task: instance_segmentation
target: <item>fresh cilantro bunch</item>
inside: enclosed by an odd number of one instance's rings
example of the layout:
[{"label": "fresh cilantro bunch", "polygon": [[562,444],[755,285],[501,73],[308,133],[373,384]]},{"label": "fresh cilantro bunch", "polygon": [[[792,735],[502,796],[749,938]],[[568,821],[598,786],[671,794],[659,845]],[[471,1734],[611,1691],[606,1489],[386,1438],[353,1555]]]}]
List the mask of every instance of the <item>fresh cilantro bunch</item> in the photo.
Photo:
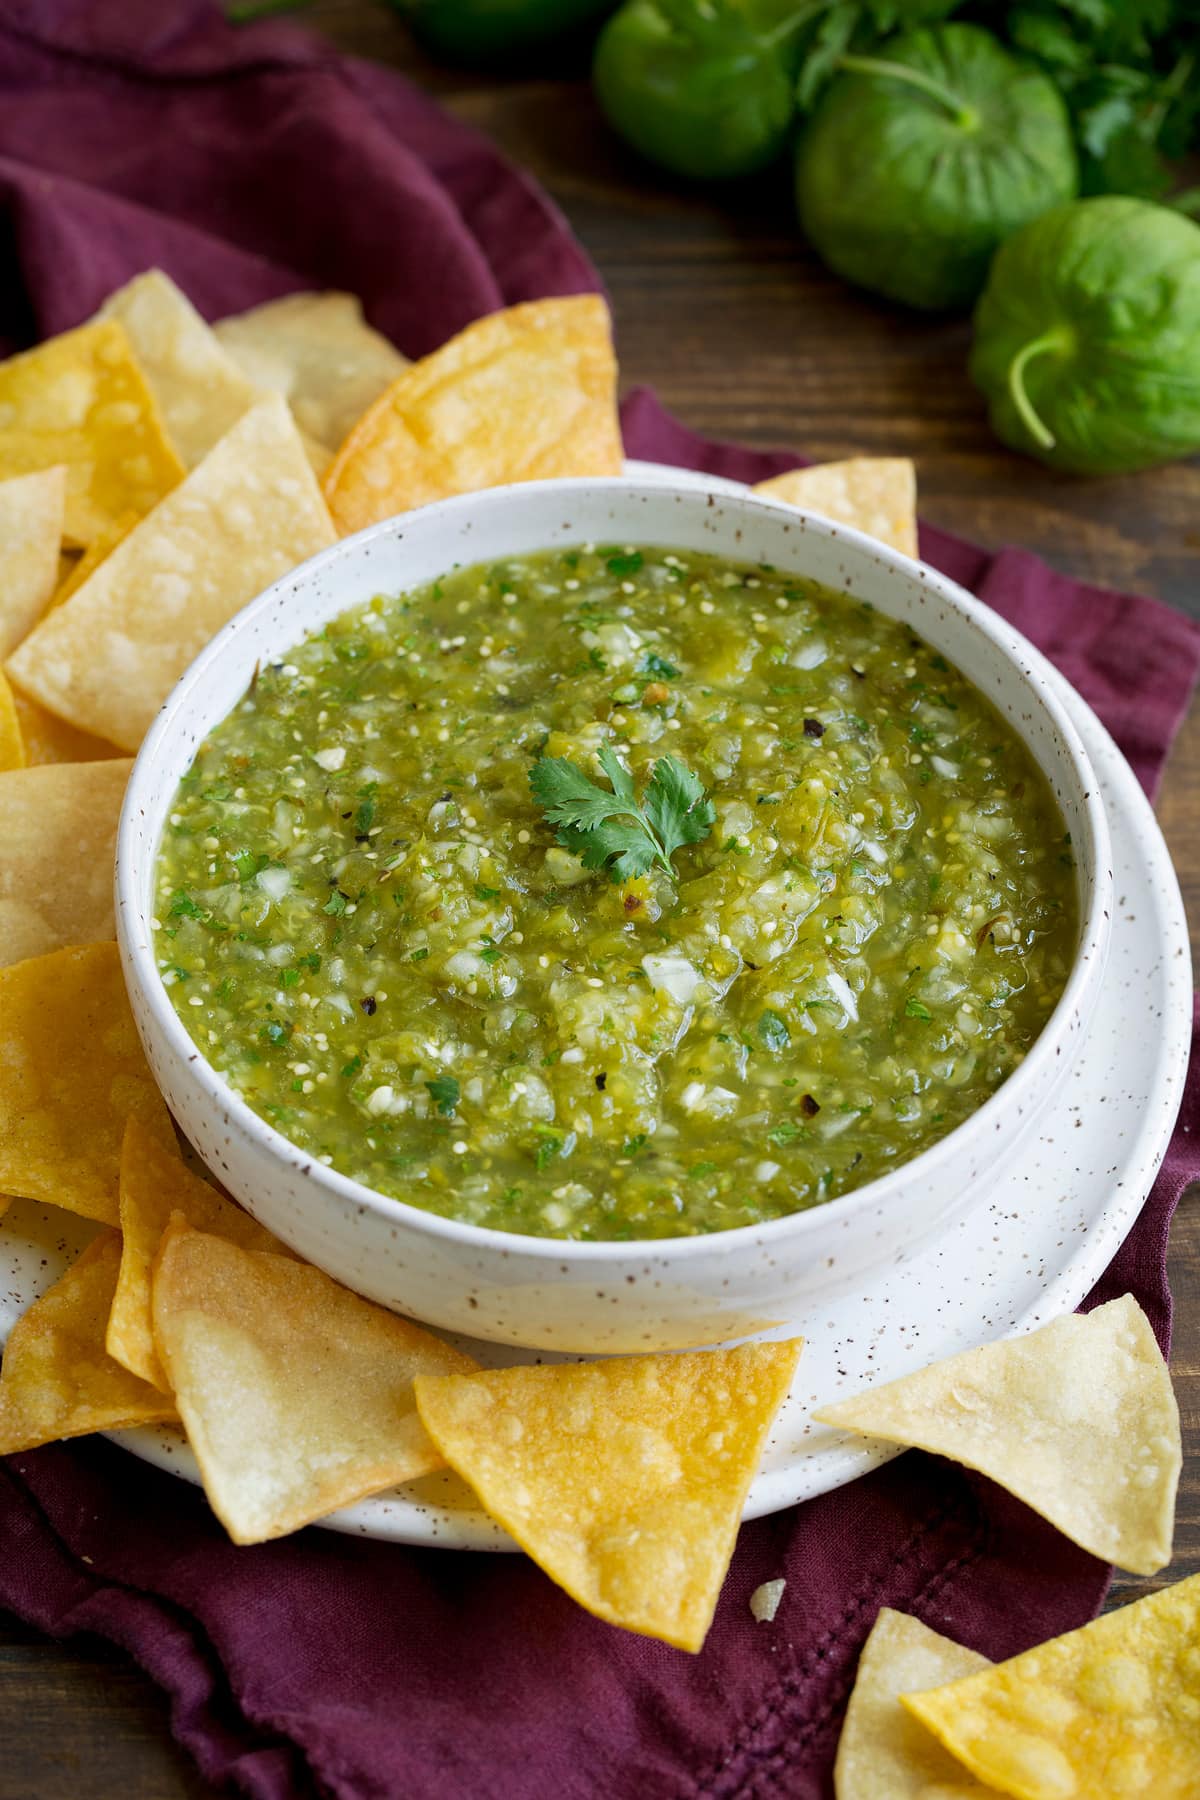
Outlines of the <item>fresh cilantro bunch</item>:
[{"label": "fresh cilantro bunch", "polygon": [[1171,166],[1200,143],[1200,0],[1004,0],[830,0],[798,13],[789,0],[745,0],[753,12],[770,20],[788,11],[798,20],[792,46],[799,110],[807,114],[838,71],[842,55],[878,54],[893,33],[954,18],[986,27],[1014,53],[1039,65],[1059,89],[1070,113],[1080,156],[1083,193],[1114,192],[1161,200],[1175,183]]},{"label": "fresh cilantro bunch", "polygon": [[715,811],[696,775],[675,758],[667,755],[656,762],[640,802],[636,797],[632,776],[607,744],[599,750],[599,759],[612,790],[595,783],[579,766],[565,758],[540,758],[529,774],[530,789],[549,823],[557,826],[557,842],[580,858],[586,869],[607,869],[614,884],[644,874],[656,863],[675,879],[671,857],[679,847],[705,839],[715,821]]},{"label": "fresh cilantro bunch", "polygon": [[1200,4],[1195,0],[1024,0],[1024,4],[977,6],[981,21],[1006,36],[1014,49],[1041,64],[1061,90],[1072,116],[1081,154],[1083,193],[1120,193],[1161,200],[1173,183],[1168,163],[1184,156],[1200,134]]}]

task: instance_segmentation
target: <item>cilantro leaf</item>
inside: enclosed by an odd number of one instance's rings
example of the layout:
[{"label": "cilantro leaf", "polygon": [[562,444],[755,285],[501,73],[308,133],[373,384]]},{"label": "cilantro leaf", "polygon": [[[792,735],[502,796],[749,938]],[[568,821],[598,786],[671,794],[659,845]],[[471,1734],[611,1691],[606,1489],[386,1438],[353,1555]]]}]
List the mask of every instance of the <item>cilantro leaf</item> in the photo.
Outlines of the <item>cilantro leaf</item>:
[{"label": "cilantro leaf", "polygon": [[591,780],[581,768],[564,758],[540,758],[529,775],[530,789],[549,823],[558,826],[557,842],[581,858],[584,868],[599,870],[607,867],[615,884],[644,873],[657,861],[672,877],[676,874],[670,859],[678,848],[705,839],[715,820],[715,811],[696,775],[674,757],[659,758],[640,803],[637,799],[632,776],[607,744],[598,751],[601,767],[611,783],[611,792]]},{"label": "cilantro leaf", "polygon": [[760,1016],[758,1022],[758,1033],[766,1048],[774,1052],[780,1052],[789,1047],[791,1039],[787,1023],[779,1013],[771,1009],[766,1009]]},{"label": "cilantro leaf", "polygon": [[376,815],[376,797],[379,783],[371,781],[358,791],[359,805],[355,814],[354,827],[356,835],[364,836],[370,833]]},{"label": "cilantro leaf", "polygon": [[542,758],[534,765],[529,777],[530,786],[549,823],[568,825],[588,832],[621,807],[613,805],[617,790],[609,792],[592,782],[583,770],[566,758]]},{"label": "cilantro leaf", "polygon": [[435,1104],[438,1113],[444,1116],[452,1115],[460,1101],[460,1086],[455,1078],[448,1076],[439,1076],[426,1082],[425,1086]]},{"label": "cilantro leaf", "polygon": [[694,773],[674,757],[666,756],[657,761],[643,800],[643,811],[661,843],[668,860],[678,847],[700,841],[708,835],[715,821],[715,810],[706,797],[703,786]]},{"label": "cilantro leaf", "polygon": [[627,553],[612,554],[607,559],[606,566],[609,574],[617,578],[627,577],[637,573],[643,567],[643,557],[641,552],[635,550]]}]

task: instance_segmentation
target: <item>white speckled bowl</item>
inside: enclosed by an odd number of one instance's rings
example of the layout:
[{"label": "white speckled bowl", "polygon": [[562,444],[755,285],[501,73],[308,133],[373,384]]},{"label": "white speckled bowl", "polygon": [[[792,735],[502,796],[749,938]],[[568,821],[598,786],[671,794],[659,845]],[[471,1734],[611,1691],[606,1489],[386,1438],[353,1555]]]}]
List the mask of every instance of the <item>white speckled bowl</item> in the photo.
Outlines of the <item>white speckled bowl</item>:
[{"label": "white speckled bowl", "polygon": [[[796,1314],[806,1295],[837,1288],[911,1251],[962,1209],[987,1203],[1015,1147],[1049,1103],[1073,1065],[1100,987],[1107,948],[1112,883],[1107,823],[1085,750],[1063,706],[1034,666],[1013,655],[986,608],[940,575],[851,531],[714,484],[712,492],[631,476],[613,479],[532,483],[456,498],[382,523],[332,547],[281,580],[243,610],[209,645],[173,690],[145,742],[130,779],[119,829],[116,876],[117,930],[134,1012],[153,1071],[178,1121],[216,1176],[267,1226],[299,1253],[356,1290],[398,1311],[477,1338],[554,1350],[597,1353],[691,1346],[749,1335]],[[151,925],[154,866],[163,823],[197,746],[243,695],[258,662],[277,659],[305,635],[374,593],[402,591],[435,578],[455,562],[470,563],[589,541],[612,541],[714,552],[741,561],[764,562],[860,597],[910,625],[973,680],[1022,735],[1052,785],[1071,835],[1079,872],[1080,948],[1067,988],[1040,1038],[1010,1080],[971,1119],[897,1171],[810,1212],[708,1236],[642,1243],[580,1244],[501,1233],[461,1224],[392,1200],[314,1161],[254,1113],[208,1064],[187,1035],[158,976]]]}]

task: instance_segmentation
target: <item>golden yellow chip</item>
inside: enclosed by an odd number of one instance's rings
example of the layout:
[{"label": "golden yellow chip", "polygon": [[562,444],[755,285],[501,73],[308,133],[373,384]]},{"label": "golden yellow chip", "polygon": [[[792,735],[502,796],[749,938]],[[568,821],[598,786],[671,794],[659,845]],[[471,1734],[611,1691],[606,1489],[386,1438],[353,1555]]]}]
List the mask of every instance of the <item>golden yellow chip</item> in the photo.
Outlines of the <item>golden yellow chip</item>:
[{"label": "golden yellow chip", "polygon": [[249,1249],[290,1254],[277,1238],[217,1189],[187,1168],[177,1148],[152,1134],[134,1117],[126,1125],[120,1172],[120,1219],[123,1242],[120,1275],[110,1315],[106,1341],[109,1354],[133,1373],[167,1392],[170,1388],[154,1347],[151,1295],[152,1266],[161,1241],[173,1214],[181,1216],[188,1225]]},{"label": "golden yellow chip", "polygon": [[127,759],[28,768],[0,775],[0,968],[65,947],[107,941],[114,937],[113,870],[117,821],[132,762]]},{"label": "golden yellow chip", "polygon": [[127,512],[109,523],[99,532],[85,551],[75,559],[56,587],[50,603],[51,607],[60,607],[77,591],[113,550],[132,530],[139,521],[139,514]]},{"label": "golden yellow chip", "polygon": [[12,688],[12,694],[24,752],[24,765],[30,767],[47,764],[96,761],[112,758],[126,758],[126,753],[108,742],[76,728],[46,710],[17,688]]},{"label": "golden yellow chip", "polygon": [[416,1414],[412,1377],[423,1370],[442,1373],[473,1369],[471,1359],[415,1325],[359,1297],[311,1266],[283,1257],[250,1250],[191,1228],[175,1214],[162,1241],[153,1276],[153,1317],[156,1348],[196,1455],[211,1505],[235,1542],[251,1543],[281,1536],[356,1500],[437,1468],[441,1460]]},{"label": "golden yellow chip", "polygon": [[141,274],[110,296],[96,316],[116,319],[123,325],[158,402],[170,437],[187,468],[195,467],[250,406],[262,397],[262,390],[242,372],[198,312],[171,279],[160,270],[153,269]]},{"label": "golden yellow chip", "polygon": [[299,434],[307,458],[318,483],[322,483],[333,461],[334,452],[302,430]]},{"label": "golden yellow chip", "polygon": [[164,1141],[174,1137],[170,1117],[145,1062],[125,990],[115,943],[66,948],[0,970],[0,1191],[54,1205],[106,1224],[117,1225],[121,1142],[129,1116],[135,1116]]},{"label": "golden yellow chip", "polygon": [[861,458],[797,469],[755,485],[754,492],[813,513],[832,522],[853,527],[911,557],[918,556],[915,467],[908,458]]},{"label": "golden yellow chip", "polygon": [[66,488],[66,469],[58,465],[0,482],[0,659],[7,655],[26,636],[46,609],[56,584],[63,531]]},{"label": "golden yellow chip", "polygon": [[993,1478],[1092,1554],[1138,1573],[1153,1574],[1170,1561],[1176,1493],[1182,1458],[1179,1418],[1170,1378],[1148,1320],[1128,1294],[1084,1315],[1067,1315],[1025,1336],[979,1347],[813,1413],[818,1421],[943,1455]]},{"label": "golden yellow chip", "polygon": [[214,326],[215,335],[246,377],[261,389],[276,391],[287,401],[307,441],[335,452],[355,423],[408,364],[387,339],[366,324],[358,298],[348,293],[331,292],[294,294],[222,320]]},{"label": "golden yellow chip", "polygon": [[446,1460],[473,1487],[484,1507],[555,1582],[598,1617],[693,1652],[701,1649],[735,1543],[742,1508],[772,1420],[788,1390],[802,1345],[796,1340],[720,1350],[491,1371],[467,1377],[417,1379],[416,1390],[421,1417]]},{"label": "golden yellow chip", "polygon": [[11,1330],[0,1370],[0,1456],[30,1449],[54,1440],[137,1425],[171,1422],[178,1418],[170,1398],[130,1374],[107,1355],[104,1346],[105,1329],[120,1258],[120,1239],[116,1232],[105,1232],[95,1239],[65,1274],[28,1309]]},{"label": "golden yellow chip", "polygon": [[253,406],[188,478],[118,544],[64,606],[52,610],[10,660],[10,673],[37,701],[74,724],[132,750],[137,748],[155,713],[184,669],[221,626],[271,582],[334,540],[334,530],[285,403],[273,395]]},{"label": "golden yellow chip", "polygon": [[1022,1800],[1131,1800],[1194,1800],[1200,1788],[1200,1576],[1193,1576],[996,1666],[934,1690],[904,1695],[902,1704],[944,1743],[957,1759],[992,1788]]},{"label": "golden yellow chip", "polygon": [[350,432],[325,479],[325,491],[336,526],[343,535],[400,512],[452,495],[502,484],[546,477],[620,474],[624,461],[615,398],[616,369],[607,307],[597,295],[526,303],[478,320],[430,356],[408,367]]},{"label": "golden yellow chip", "polygon": [[67,479],[64,531],[68,540],[85,546],[125,511],[145,513],[182,478],[184,469],[167,438],[159,411],[120,323],[104,319],[50,339],[34,349],[0,363],[0,478],[66,465]]},{"label": "golden yellow chip", "polygon": [[[24,770],[26,762],[26,751],[16,704],[16,697],[5,676],[0,672],[0,781],[8,772]],[[3,884],[3,869],[0,865],[0,884]],[[0,848],[3,844],[2,826],[0,827]]]},{"label": "golden yellow chip", "polygon": [[946,1683],[991,1666],[986,1658],[933,1631],[912,1616],[883,1607],[863,1647],[838,1746],[834,1774],[835,1800],[979,1800],[992,1790],[982,1787],[900,1703],[902,1693]]}]

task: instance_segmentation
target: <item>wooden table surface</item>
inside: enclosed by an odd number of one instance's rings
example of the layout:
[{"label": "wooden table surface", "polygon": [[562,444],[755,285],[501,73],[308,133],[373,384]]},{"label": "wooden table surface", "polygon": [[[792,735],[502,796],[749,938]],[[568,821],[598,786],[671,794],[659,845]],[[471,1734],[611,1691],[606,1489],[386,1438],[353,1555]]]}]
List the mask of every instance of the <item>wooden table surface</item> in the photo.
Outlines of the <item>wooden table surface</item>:
[{"label": "wooden table surface", "polygon": [[[825,273],[795,238],[785,179],[719,193],[684,188],[641,165],[608,135],[582,78],[492,80],[438,68],[417,52],[394,13],[370,0],[316,0],[305,20],[344,49],[402,68],[541,179],[567,215],[601,271],[613,303],[624,384],[651,383],[685,422],[703,432],[761,445],[796,445],[820,459],[861,452],[910,454],[917,460],[923,515],[991,546],[1011,542],[1035,549],[1063,571],[1107,585],[1155,594],[1200,617],[1200,467],[1193,463],[1126,479],[1086,483],[1060,479],[996,446],[964,373],[966,325],[909,317],[850,291]],[[212,1793],[172,1742],[163,1697],[129,1661],[103,1644],[77,1640],[59,1647],[0,1614],[0,1800],[164,1800]],[[1178,1209],[1170,1247],[1176,1321],[1172,1363],[1183,1420],[1186,1457],[1173,1562],[1159,1582],[1200,1571],[1200,1192],[1198,1188]],[[1159,812],[1183,882],[1195,943],[1200,922],[1200,712],[1197,706],[1174,751]],[[1112,1598],[1125,1601],[1157,1584],[1118,1576]]]}]

